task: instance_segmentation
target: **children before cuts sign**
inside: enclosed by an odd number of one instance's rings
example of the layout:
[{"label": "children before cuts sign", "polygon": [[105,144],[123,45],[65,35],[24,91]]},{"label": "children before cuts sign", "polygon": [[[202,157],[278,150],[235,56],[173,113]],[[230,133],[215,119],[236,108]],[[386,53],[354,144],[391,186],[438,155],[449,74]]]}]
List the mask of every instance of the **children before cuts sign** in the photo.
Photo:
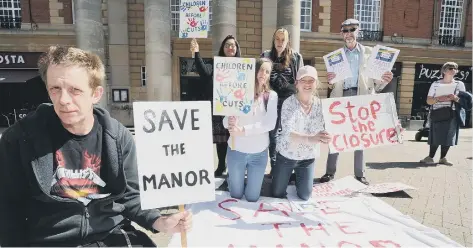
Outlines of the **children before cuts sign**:
[{"label": "children before cuts sign", "polygon": [[397,115],[396,107],[392,93],[381,93],[383,94],[352,96],[353,97],[330,98],[322,100],[323,113],[326,130],[332,135],[332,140],[329,145],[330,153],[334,153],[367,149],[382,146],[402,143],[402,136]]},{"label": "children before cuts sign", "polygon": [[209,18],[209,10],[210,12],[209,4],[209,0],[180,0],[180,17],[179,15],[180,22],[180,26],[179,38],[207,38],[208,34],[208,30],[210,25]]},{"label": "children before cuts sign", "polygon": [[209,201],[213,201],[215,197],[213,166],[214,166],[213,155],[211,112],[210,102],[137,102],[133,103],[138,170],[142,209],[148,209]]},{"label": "children before cuts sign", "polygon": [[213,101],[214,110],[214,115],[227,116],[244,116],[252,113],[252,108],[254,100],[255,76],[255,58],[215,57],[214,57],[214,76],[213,80],[214,84]]}]

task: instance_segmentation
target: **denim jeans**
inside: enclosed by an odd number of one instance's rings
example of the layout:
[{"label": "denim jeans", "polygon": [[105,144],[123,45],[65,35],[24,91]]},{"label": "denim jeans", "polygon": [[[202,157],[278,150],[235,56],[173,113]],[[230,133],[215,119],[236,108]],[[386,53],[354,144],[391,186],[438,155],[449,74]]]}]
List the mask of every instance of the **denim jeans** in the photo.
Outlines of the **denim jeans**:
[{"label": "denim jeans", "polygon": [[[228,148],[227,153],[228,182],[228,186],[231,197],[241,199],[245,195],[246,200],[250,202],[256,202],[260,196],[264,175],[268,160],[268,149],[265,149],[263,152],[250,154],[248,153],[244,153]],[[247,172],[247,183],[245,188],[245,172]]]},{"label": "denim jeans", "polygon": [[294,169],[296,176],[296,182],[295,180],[297,194],[300,199],[304,200],[308,200],[311,196],[313,185],[314,172],[315,164],[315,159],[299,160],[295,160],[289,159],[283,156],[279,153],[277,153],[276,163],[273,169],[272,177],[272,184],[271,188],[273,197],[280,198],[286,197],[286,192],[289,181],[291,174]]}]

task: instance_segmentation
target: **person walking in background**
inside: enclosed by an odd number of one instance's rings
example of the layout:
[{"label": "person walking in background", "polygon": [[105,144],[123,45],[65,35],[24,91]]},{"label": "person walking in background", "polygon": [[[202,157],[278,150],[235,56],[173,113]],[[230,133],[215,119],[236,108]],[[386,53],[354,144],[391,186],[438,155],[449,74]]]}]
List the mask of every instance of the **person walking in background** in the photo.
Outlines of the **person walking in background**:
[{"label": "person walking in background", "polygon": [[[229,133],[222,125],[223,116],[212,115],[212,125],[213,141],[216,145],[218,160],[218,166],[215,172],[215,177],[221,176],[226,169],[226,165],[225,160],[228,146],[227,142],[229,138]],[[202,58],[199,52],[199,44],[195,38],[191,40],[190,49],[193,54],[194,53],[196,69],[202,81],[206,98],[212,102],[213,96],[213,66],[207,67]],[[240,45],[234,36],[228,35],[222,42],[219,51],[218,56],[225,57],[240,57]]]},{"label": "person walking in background", "polygon": [[[390,71],[384,73],[382,77],[382,81],[376,80],[369,78],[365,75],[365,69],[370,55],[372,51],[371,47],[364,46],[356,41],[359,34],[359,21],[355,19],[346,19],[341,26],[341,34],[345,44],[344,49],[350,66],[352,77],[336,82],[331,81],[335,78],[336,74],[328,71],[327,77],[331,91],[330,98],[341,97],[345,97],[378,93],[385,87],[387,83],[391,82],[393,75]],[[369,184],[364,175],[365,165],[363,150],[354,151],[354,173],[357,180],[367,185]],[[320,178],[321,183],[327,182],[333,179],[336,171],[339,153],[332,153],[328,155],[325,175]]]},{"label": "person walking in background", "polygon": [[304,65],[302,55],[297,52],[292,50],[289,37],[289,34],[287,30],[283,28],[279,28],[274,32],[271,47],[271,49],[264,51],[261,55],[261,57],[270,59],[273,63],[273,67],[270,78],[270,86],[278,95],[278,104],[277,108],[278,112],[278,119],[275,128],[270,133],[270,141],[269,152],[271,168],[274,167],[276,160],[276,140],[281,128],[281,124],[280,121],[282,104],[287,98],[295,93],[295,81],[298,70]]},{"label": "person walking in background", "polygon": [[[235,147],[228,148],[227,154],[228,176],[228,184],[231,197],[241,199],[244,194],[247,201],[252,202],[256,202],[259,198],[264,177],[265,170],[268,161],[269,131],[275,128],[277,117],[277,103],[278,97],[276,93],[269,88],[269,80],[272,64],[268,59],[261,58],[256,60],[255,73],[255,93],[252,113],[246,116],[238,117],[225,117],[223,120],[224,127],[228,129],[234,140]],[[245,171],[247,175],[247,184],[245,188]],[[228,143],[231,144],[231,139]]]},{"label": "person walking in background", "polygon": [[276,163],[273,169],[272,190],[272,196],[284,199],[292,171],[295,171],[296,178],[295,182],[297,194],[301,199],[306,200],[310,198],[312,191],[315,168],[315,159],[320,156],[320,143],[326,144],[331,140],[331,136],[324,130],[324,122],[322,112],[322,107],[320,99],[313,94],[317,92],[318,77],[316,69],[311,66],[305,66],[299,69],[296,79],[296,93],[285,100],[282,107],[281,114],[281,123],[282,131],[277,142],[277,154]]},{"label": "person walking in background", "polygon": [[[458,70],[458,65],[453,62],[447,62],[442,66],[441,71],[443,75],[442,79],[432,83],[427,96],[427,104],[431,106],[429,118],[430,127],[428,139],[428,143],[430,147],[429,155],[420,161],[419,163],[434,164],[434,157],[439,146],[441,146],[440,159],[438,163],[446,165],[453,165],[453,163],[447,160],[446,156],[451,146],[457,145],[460,126],[461,121],[464,125],[465,119],[465,110],[462,108],[467,108],[471,109],[471,95],[467,93],[463,82],[455,80],[454,77]],[[452,93],[448,95],[440,95],[436,94],[438,88],[447,86],[451,84]],[[465,100],[461,101],[462,97]]]}]

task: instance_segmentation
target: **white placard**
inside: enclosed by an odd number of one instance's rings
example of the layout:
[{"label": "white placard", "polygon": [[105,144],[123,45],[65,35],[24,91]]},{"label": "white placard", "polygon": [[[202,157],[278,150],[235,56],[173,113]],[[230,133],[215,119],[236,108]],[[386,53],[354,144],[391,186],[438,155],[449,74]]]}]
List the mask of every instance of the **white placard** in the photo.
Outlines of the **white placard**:
[{"label": "white placard", "polygon": [[380,45],[376,45],[373,49],[371,54],[368,60],[366,74],[370,78],[378,80],[382,80],[382,75],[386,72],[391,71],[400,51],[400,50]]},{"label": "white placard", "polygon": [[401,129],[397,115],[396,107],[392,93],[381,93],[383,94],[365,95],[356,96],[322,99],[322,107],[326,131],[331,134],[333,140],[329,143],[330,153],[344,152],[358,150],[362,150],[382,146],[398,144],[403,142],[402,137]]},{"label": "white placard", "polygon": [[209,0],[180,0],[180,25],[179,38],[207,38],[208,34],[208,30],[210,25],[209,18]]},{"label": "white placard", "polygon": [[451,94],[454,94],[457,84],[455,83],[451,83],[447,84],[439,83],[441,84],[436,84],[435,87],[434,97],[445,96],[447,96]]},{"label": "white placard", "polygon": [[351,72],[350,66],[347,59],[345,52],[343,48],[334,51],[324,56],[323,57],[327,71],[327,72],[331,72],[335,73],[335,77],[333,80],[328,83],[333,83],[337,82],[342,81],[353,76]]},{"label": "white placard", "polygon": [[134,102],[133,107],[140,192],[142,209],[147,209],[210,201],[215,200],[214,160],[212,134],[211,111],[210,101],[193,101],[191,102]]},{"label": "white placard", "polygon": [[214,57],[213,83],[214,87],[213,94],[213,114],[221,116],[245,116],[253,113],[253,109],[255,81],[255,58],[221,57]]},{"label": "white placard", "polygon": [[402,183],[396,182],[398,183],[386,183],[372,184],[367,187],[363,189],[358,191],[364,193],[381,194],[395,192],[407,190],[412,190],[417,189],[413,187]]}]

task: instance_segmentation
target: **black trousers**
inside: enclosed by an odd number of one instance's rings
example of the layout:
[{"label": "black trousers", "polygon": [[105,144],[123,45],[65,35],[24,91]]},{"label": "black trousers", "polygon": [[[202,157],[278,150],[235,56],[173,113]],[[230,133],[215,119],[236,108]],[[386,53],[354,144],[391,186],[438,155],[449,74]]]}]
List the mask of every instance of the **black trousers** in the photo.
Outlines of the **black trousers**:
[{"label": "black trousers", "polygon": [[81,247],[158,247],[145,233],[135,229],[131,224],[127,224],[120,227],[118,227],[109,235],[105,239],[87,244]]}]

